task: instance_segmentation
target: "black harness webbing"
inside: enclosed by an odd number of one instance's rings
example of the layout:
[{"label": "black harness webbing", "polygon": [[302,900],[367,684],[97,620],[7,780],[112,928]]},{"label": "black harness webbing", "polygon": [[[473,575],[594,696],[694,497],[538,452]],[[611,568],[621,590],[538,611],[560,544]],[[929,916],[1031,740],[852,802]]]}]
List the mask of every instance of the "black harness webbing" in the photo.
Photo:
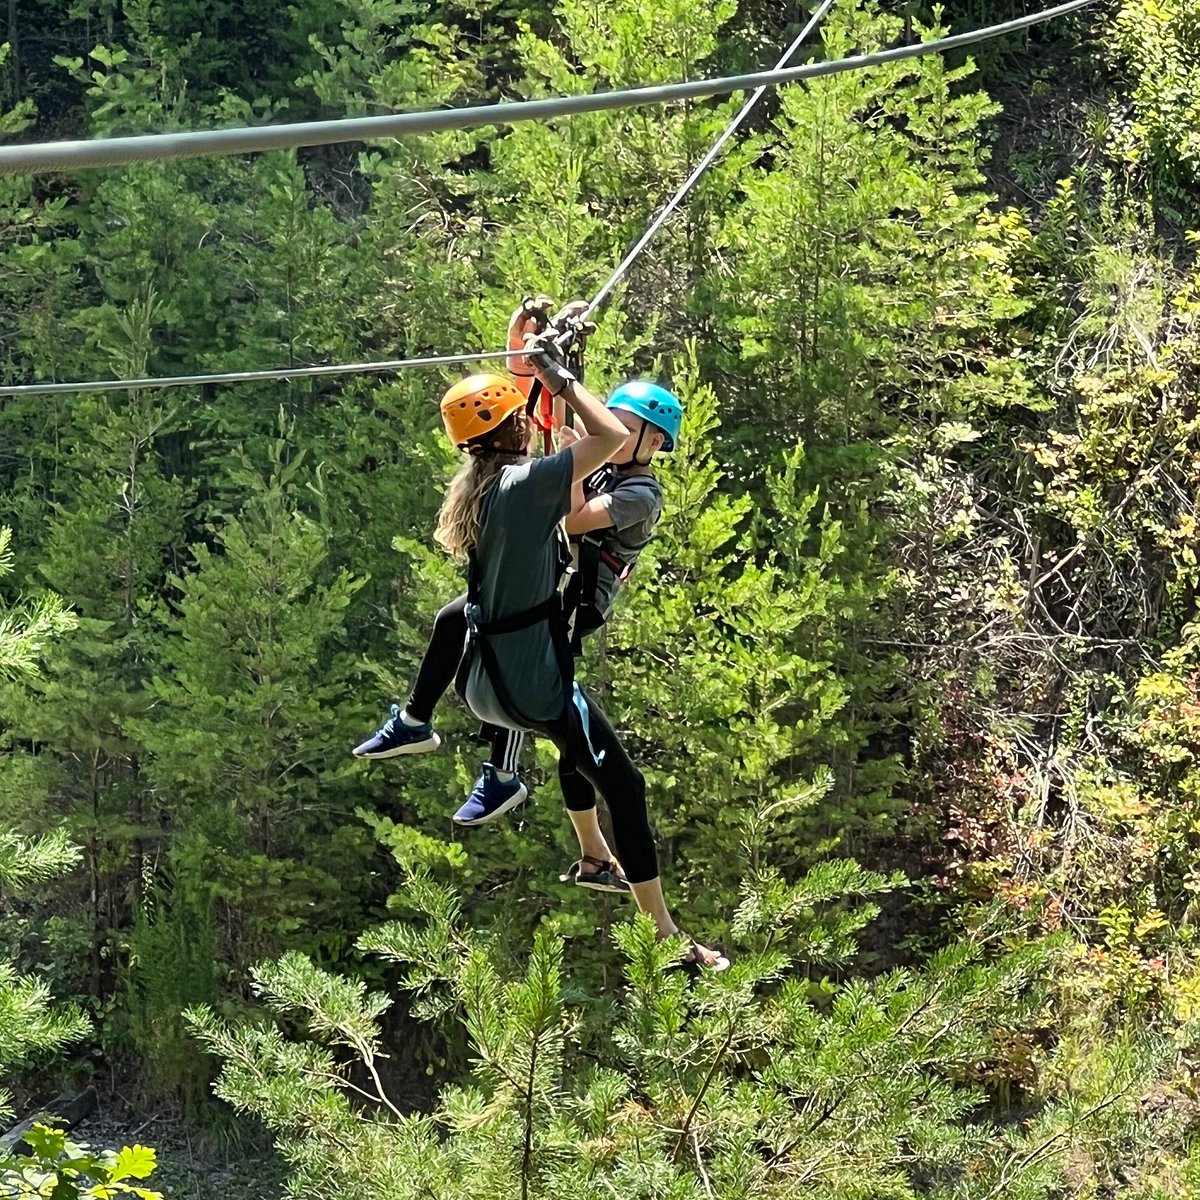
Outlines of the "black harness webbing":
[{"label": "black harness webbing", "polygon": [[[573,657],[581,656],[583,638],[603,626],[607,617],[598,604],[600,566],[605,564],[613,573],[622,588],[632,573],[635,565],[623,561],[606,548],[608,529],[578,537],[578,567],[564,591],[563,600],[564,618],[570,628],[570,646]],[[595,495],[611,494],[622,484],[645,479],[644,487],[658,489],[650,477],[640,476],[624,479],[610,467],[601,467],[584,485]],[[648,537],[637,545],[621,547],[633,554],[639,554],[650,541]]]},{"label": "black harness webbing", "polygon": [[598,604],[599,566],[604,560],[623,582],[632,568],[627,568],[604,550],[598,541],[590,537],[582,537],[578,543],[578,567],[568,584],[563,597],[564,615],[570,627],[570,644],[573,657],[581,656],[583,638],[602,627],[605,617]]},{"label": "black harness webbing", "polygon": [[[478,653],[480,661],[500,705],[516,727],[529,730],[545,726],[546,720],[529,717],[514,698],[505,681],[491,638],[511,633],[546,622],[562,681],[564,701],[569,720],[574,697],[574,663],[561,596],[557,590],[538,604],[507,616],[488,621],[482,621],[480,567],[473,547],[468,556],[468,602],[466,608],[468,627],[467,641],[459,674],[457,689],[465,700],[466,680],[473,654]],[[560,561],[560,571],[565,568],[565,561]]]}]

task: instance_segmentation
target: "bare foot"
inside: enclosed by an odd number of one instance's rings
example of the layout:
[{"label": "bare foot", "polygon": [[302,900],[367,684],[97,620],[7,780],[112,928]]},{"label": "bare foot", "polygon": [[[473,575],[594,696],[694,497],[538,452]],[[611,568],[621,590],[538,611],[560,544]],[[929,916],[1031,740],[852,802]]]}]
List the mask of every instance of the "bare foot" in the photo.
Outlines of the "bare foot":
[{"label": "bare foot", "polygon": [[[681,961],[681,965],[698,967],[720,972],[730,968],[730,960],[718,950],[708,948],[693,939],[689,939],[690,945]],[[677,929],[674,933],[682,933]],[[689,935],[683,934],[685,938]],[[665,936],[675,936],[671,934]]]}]

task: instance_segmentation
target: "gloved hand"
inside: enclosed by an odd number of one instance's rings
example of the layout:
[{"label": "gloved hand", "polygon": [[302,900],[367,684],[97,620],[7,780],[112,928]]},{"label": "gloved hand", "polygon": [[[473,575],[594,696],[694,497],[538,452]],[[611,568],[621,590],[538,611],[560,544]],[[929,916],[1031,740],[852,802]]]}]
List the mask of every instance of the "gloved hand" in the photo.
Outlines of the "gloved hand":
[{"label": "gloved hand", "polygon": [[[533,297],[526,297],[510,319],[507,340],[507,350],[520,350],[526,345],[527,339],[540,333],[547,328],[549,311],[554,307],[554,300],[543,293]],[[508,360],[510,371],[515,375],[527,377],[529,373],[517,369],[522,360],[514,357]]]},{"label": "gloved hand", "polygon": [[576,377],[561,360],[561,352],[555,343],[558,333],[551,328],[537,335],[526,335],[526,353],[523,360],[533,371],[550,397],[557,397],[570,384],[576,382]]},{"label": "gloved hand", "polygon": [[569,325],[574,324],[577,335],[585,337],[595,332],[597,327],[594,322],[579,320],[588,309],[588,303],[583,300],[573,300],[564,306],[550,319],[550,324],[560,329],[566,329]]}]

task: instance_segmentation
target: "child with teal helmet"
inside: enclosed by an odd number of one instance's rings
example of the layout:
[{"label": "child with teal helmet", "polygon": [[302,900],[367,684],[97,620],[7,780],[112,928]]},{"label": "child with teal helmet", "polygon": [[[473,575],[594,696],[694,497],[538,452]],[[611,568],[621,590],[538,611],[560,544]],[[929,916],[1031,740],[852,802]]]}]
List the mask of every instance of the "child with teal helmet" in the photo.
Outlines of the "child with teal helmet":
[{"label": "child with teal helmet", "polygon": [[665,435],[661,448],[665,453],[674,450],[682,420],[682,406],[676,396],[665,388],[655,383],[642,381],[633,381],[620,385],[607,400],[607,407],[628,412],[655,426]]},{"label": "child with teal helmet", "polygon": [[663,495],[651,465],[657,452],[673,450],[681,428],[682,406],[676,395],[657,383],[636,380],[619,385],[608,398],[606,407],[616,413],[629,432],[625,442],[607,463],[574,490],[572,511],[565,520],[565,529],[575,547],[577,571],[565,594],[567,607],[574,615],[573,648],[578,655],[582,639],[604,625],[619,593],[649,541],[663,510]]}]

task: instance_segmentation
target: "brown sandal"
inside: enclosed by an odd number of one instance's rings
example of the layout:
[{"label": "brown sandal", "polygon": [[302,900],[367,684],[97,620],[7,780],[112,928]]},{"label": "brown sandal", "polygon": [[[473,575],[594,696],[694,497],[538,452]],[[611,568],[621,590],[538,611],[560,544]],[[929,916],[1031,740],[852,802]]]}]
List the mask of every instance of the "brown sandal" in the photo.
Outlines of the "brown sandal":
[{"label": "brown sandal", "polygon": [[[592,890],[616,894],[630,894],[630,886],[618,864],[610,860],[604,860],[585,855],[570,866],[565,874],[560,875],[560,881],[570,883]],[[596,869],[587,871],[583,869],[585,862]]]}]

